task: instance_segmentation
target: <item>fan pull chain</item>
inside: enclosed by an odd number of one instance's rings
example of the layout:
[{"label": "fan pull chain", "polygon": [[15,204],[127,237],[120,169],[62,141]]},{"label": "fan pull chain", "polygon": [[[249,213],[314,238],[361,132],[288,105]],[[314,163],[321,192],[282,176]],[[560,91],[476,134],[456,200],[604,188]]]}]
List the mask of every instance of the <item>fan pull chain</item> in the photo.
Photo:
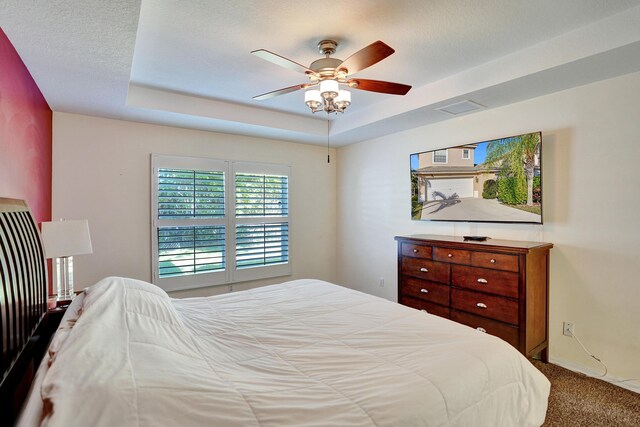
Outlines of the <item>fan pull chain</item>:
[{"label": "fan pull chain", "polygon": [[330,150],[329,133],[329,126],[330,122],[327,116],[327,163],[330,163]]}]

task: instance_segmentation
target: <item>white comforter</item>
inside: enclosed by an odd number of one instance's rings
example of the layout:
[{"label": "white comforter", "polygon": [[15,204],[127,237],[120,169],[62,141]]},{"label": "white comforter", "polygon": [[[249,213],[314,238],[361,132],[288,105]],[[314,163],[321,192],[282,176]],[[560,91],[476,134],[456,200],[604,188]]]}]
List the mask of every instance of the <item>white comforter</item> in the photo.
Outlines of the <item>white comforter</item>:
[{"label": "white comforter", "polygon": [[169,298],[165,292],[152,285],[131,279],[107,278],[87,290],[76,325],[55,337],[50,352],[52,362],[42,381],[42,398],[53,407],[43,424],[53,426],[414,426],[422,425],[503,426],[541,425],[545,416],[550,385],[547,379],[511,346],[498,339],[453,322],[362,293],[317,280],[299,280],[221,296],[179,300]]}]

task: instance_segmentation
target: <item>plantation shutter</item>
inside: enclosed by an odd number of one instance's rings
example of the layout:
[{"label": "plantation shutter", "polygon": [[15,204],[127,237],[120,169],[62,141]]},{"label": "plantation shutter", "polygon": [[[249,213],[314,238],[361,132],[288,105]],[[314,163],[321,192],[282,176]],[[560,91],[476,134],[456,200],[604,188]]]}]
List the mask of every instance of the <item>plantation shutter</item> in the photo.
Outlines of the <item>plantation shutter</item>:
[{"label": "plantation shutter", "polygon": [[236,226],[236,269],[248,268],[288,262],[288,223],[270,223],[268,224],[249,224]]},{"label": "plantation shutter", "polygon": [[152,208],[153,281],[167,291],[223,283],[227,281],[227,237],[226,208],[228,162],[197,158],[162,156],[152,156],[153,167]]},{"label": "plantation shutter", "polygon": [[235,181],[236,213],[236,217],[247,217],[254,216],[258,217],[273,216],[288,216],[288,176],[268,175],[263,175],[244,173],[236,173]]},{"label": "plantation shutter", "polygon": [[234,164],[235,212],[235,277],[250,279],[258,274],[250,270],[269,269],[289,273],[289,168],[284,166],[247,164]]},{"label": "plantation shutter", "polygon": [[[225,210],[224,171],[204,171],[158,168],[158,219],[223,218]],[[158,227],[158,273],[160,278],[225,270],[225,227],[220,225],[216,226],[195,226]]]},{"label": "plantation shutter", "polygon": [[192,218],[217,218],[224,217],[225,208],[224,171],[204,171],[158,168],[158,219]]},{"label": "plantation shutter", "polygon": [[192,227],[158,227],[158,243],[159,273],[160,278],[225,270],[225,226],[194,226]]}]

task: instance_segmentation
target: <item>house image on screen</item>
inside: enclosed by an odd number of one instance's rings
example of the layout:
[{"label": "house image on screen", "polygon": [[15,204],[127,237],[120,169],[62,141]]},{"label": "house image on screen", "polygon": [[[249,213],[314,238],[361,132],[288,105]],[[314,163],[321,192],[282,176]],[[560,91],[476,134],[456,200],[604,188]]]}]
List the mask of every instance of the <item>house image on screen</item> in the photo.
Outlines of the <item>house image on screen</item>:
[{"label": "house image on screen", "polygon": [[496,179],[497,168],[487,168],[484,164],[475,165],[474,154],[477,144],[471,144],[462,146],[432,151],[418,154],[418,167],[414,172],[418,177],[418,199],[421,203],[436,200],[448,199],[455,195],[459,198],[482,198],[484,181]]}]

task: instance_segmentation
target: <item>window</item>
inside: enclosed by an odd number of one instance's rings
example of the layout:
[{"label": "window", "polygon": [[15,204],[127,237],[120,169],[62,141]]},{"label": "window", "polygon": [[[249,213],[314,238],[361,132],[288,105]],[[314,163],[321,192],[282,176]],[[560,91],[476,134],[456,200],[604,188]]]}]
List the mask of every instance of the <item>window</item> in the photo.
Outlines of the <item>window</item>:
[{"label": "window", "polygon": [[289,166],[280,165],[234,162],[200,158],[152,155],[152,222],[153,282],[166,290],[176,290],[271,277],[290,274],[289,251]]},{"label": "window", "polygon": [[470,149],[463,149],[462,152],[462,159],[470,159]]},{"label": "window", "polygon": [[433,152],[433,162],[434,164],[438,163],[442,163],[445,164],[448,162],[447,158],[448,152],[449,151],[445,149],[443,150],[437,150]]},{"label": "window", "polygon": [[[289,251],[289,166],[242,163],[234,163],[232,168],[234,175],[234,237],[235,241],[234,250],[235,269],[234,274],[234,281],[248,280],[290,274]],[[265,277],[262,270],[272,272]]]}]

